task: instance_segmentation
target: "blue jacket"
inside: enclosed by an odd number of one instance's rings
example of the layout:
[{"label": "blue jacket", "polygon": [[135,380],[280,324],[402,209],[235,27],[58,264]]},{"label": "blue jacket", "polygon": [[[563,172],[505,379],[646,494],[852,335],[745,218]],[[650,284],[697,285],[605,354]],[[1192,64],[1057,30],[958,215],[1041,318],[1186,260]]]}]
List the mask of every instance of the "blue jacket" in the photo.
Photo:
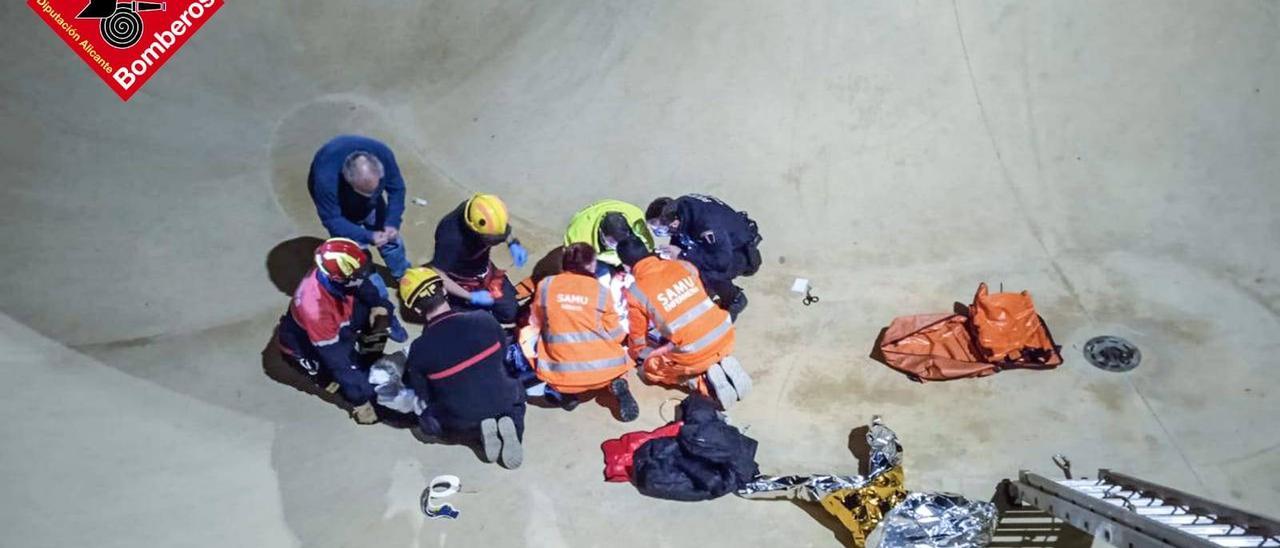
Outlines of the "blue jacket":
[{"label": "blue jacket", "polygon": [[714,197],[696,194],[690,194],[676,199],[676,214],[680,224],[672,236],[672,242],[682,248],[682,257],[697,266],[704,277],[729,279],[736,276],[734,254],[736,250],[752,244],[756,236],[756,232],[745,214],[737,211]]},{"label": "blue jacket", "polygon": [[[386,227],[401,227],[406,187],[393,153],[385,144],[367,137],[352,135],[341,135],[332,139],[317,151],[312,162],[308,182],[308,188],[321,221],[332,237],[348,238],[363,244],[371,244],[373,240],[371,232]],[[384,176],[378,189],[369,198],[356,193],[342,176],[342,167],[347,156],[356,151],[369,152],[380,160],[384,168]]]}]

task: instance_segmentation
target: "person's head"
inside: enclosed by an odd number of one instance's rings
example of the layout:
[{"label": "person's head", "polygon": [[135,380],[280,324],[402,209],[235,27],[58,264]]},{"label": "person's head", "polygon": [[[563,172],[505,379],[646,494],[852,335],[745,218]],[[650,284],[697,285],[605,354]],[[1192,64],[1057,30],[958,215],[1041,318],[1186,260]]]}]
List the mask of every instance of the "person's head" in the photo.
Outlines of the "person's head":
[{"label": "person's head", "polygon": [[595,277],[596,268],[597,266],[595,249],[589,244],[580,242],[572,244],[566,247],[562,256],[561,265],[563,271]]},{"label": "person's head", "polygon": [[628,224],[627,220],[622,213],[614,212],[609,212],[604,215],[599,224],[600,240],[605,249],[615,249],[618,243],[623,240],[634,236]]},{"label": "person's head", "polygon": [[495,195],[477,193],[465,202],[464,211],[464,219],[466,224],[471,231],[489,243],[496,244],[506,240],[511,231],[507,207],[503,201]]},{"label": "person's head", "polygon": [[628,267],[632,267],[645,258],[654,255],[639,238],[628,238],[618,243],[617,252],[621,261]]},{"label": "person's head", "polygon": [[317,247],[314,254],[314,261],[319,272],[326,276],[329,281],[339,287],[346,288],[353,288],[359,285],[371,269],[371,262],[360,246],[354,241],[344,238],[330,238]]},{"label": "person's head", "polygon": [[424,317],[431,317],[449,309],[441,276],[433,269],[429,267],[415,267],[407,270],[401,280],[398,291],[404,305]]},{"label": "person's head", "polygon": [[666,237],[679,226],[679,220],[676,214],[676,201],[669,197],[659,197],[651,202],[647,208],[645,215],[647,224],[656,237]]},{"label": "person's head", "polygon": [[354,191],[363,196],[372,196],[377,190],[385,173],[383,165],[379,159],[371,153],[366,151],[355,151],[348,155],[343,163],[342,172],[343,179],[351,186]]}]

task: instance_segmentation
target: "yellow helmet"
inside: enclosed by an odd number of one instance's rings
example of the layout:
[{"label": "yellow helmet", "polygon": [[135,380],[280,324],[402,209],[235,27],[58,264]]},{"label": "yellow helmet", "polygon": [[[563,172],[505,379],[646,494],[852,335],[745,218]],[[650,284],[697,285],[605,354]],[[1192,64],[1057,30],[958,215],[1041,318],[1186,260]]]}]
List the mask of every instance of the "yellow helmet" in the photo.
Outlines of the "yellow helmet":
[{"label": "yellow helmet", "polygon": [[464,210],[464,218],[467,225],[474,233],[493,239],[500,238],[504,239],[510,234],[510,228],[507,208],[504,202],[494,194],[475,194],[466,202]]},{"label": "yellow helmet", "polygon": [[439,274],[430,267],[415,267],[407,270],[401,279],[398,290],[402,301],[405,306],[412,308],[417,304],[437,297],[444,299],[443,282]]}]

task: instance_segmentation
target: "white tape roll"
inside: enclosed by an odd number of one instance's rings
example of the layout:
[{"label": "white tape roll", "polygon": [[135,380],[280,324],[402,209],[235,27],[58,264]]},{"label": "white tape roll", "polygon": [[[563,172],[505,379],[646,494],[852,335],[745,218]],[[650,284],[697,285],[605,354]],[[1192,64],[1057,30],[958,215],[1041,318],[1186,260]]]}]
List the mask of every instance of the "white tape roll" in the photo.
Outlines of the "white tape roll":
[{"label": "white tape roll", "polygon": [[430,493],[432,499],[441,499],[453,495],[459,491],[461,482],[457,476],[451,475],[441,475],[432,479],[429,484]]},{"label": "white tape roll", "polygon": [[460,479],[453,475],[442,475],[434,478],[430,481],[428,487],[423,492],[420,498],[421,509],[428,518],[441,518],[456,519],[460,512],[451,505],[439,501],[458,492],[461,485]]}]

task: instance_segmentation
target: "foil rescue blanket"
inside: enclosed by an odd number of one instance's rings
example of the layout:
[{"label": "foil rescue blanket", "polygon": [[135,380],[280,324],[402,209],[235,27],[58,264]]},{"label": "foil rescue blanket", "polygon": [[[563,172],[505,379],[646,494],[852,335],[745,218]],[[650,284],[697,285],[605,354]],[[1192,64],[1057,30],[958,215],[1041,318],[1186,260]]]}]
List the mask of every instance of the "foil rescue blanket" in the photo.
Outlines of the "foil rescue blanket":
[{"label": "foil rescue blanket", "polygon": [[869,473],[865,476],[848,476],[825,474],[769,476],[759,475],[736,492],[738,496],[750,499],[788,499],[820,503],[825,510],[837,518],[850,532],[855,546],[863,546],[867,537],[888,513],[907,496],[901,462],[901,449],[896,434],[876,418],[872,421],[866,437],[870,450]]}]

